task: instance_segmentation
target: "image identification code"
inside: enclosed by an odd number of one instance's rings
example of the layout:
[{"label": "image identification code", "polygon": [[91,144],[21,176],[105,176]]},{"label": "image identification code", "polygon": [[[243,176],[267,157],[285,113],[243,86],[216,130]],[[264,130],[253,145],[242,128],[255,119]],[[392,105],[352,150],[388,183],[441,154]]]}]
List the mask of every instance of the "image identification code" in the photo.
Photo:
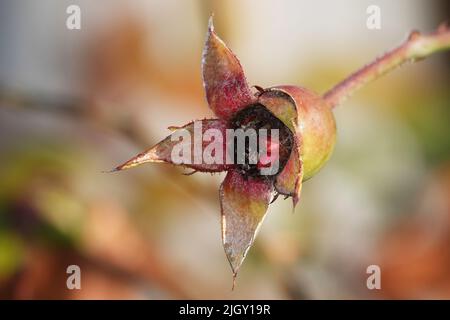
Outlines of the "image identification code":
[{"label": "image identification code", "polygon": [[182,315],[202,315],[208,317],[208,318],[215,314],[219,314],[227,316],[242,315],[270,315],[270,305],[264,304],[265,305],[237,304],[236,305],[230,304],[224,304],[221,308],[212,306],[195,306],[187,304],[184,306],[180,307],[179,314]]}]

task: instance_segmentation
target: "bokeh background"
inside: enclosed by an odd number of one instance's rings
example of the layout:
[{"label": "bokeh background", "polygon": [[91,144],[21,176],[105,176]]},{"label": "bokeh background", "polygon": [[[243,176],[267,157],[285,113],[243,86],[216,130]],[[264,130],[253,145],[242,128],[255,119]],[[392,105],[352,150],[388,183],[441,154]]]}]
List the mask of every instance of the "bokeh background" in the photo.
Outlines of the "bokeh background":
[{"label": "bokeh background", "polygon": [[[271,208],[256,242],[239,273],[236,290],[231,291],[232,275],[221,244],[218,188],[224,175],[195,174],[185,177],[181,169],[158,163],[114,174],[102,173],[166,137],[169,127],[212,115],[203,96],[200,68],[201,54],[209,14],[214,11],[216,30],[240,58],[250,83],[265,87],[280,84],[300,84],[321,93],[376,56],[402,41],[410,30],[432,31],[443,20],[449,20],[448,0],[346,1],[206,1],[142,0],[118,1],[4,0],[0,2],[0,298],[5,299],[133,299],[219,299],[319,299],[450,298],[450,56],[446,52],[398,70],[363,89],[344,105],[336,109],[338,141],[329,165],[304,185],[301,202],[293,215],[290,200],[278,200]],[[66,7],[74,3],[81,7],[82,30],[66,29]],[[73,263],[81,267],[82,290],[66,289],[66,268]],[[366,268],[373,263],[381,267],[381,290],[366,289]],[[366,29],[366,8],[372,4],[381,6],[381,30]]]}]

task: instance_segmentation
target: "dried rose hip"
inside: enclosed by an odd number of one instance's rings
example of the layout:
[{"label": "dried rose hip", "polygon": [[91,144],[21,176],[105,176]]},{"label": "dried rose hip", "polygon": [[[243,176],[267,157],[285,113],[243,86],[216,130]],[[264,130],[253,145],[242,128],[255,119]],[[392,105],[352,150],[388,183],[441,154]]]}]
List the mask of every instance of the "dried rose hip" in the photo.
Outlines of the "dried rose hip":
[{"label": "dried rose hip", "polygon": [[[446,26],[442,26],[434,33],[428,36],[423,36],[416,32],[412,33],[406,42],[353,74],[322,96],[302,87],[286,85],[264,88],[255,86],[255,92],[251,91],[240,63],[235,55],[215,33],[211,16],[202,60],[203,82],[208,104],[218,118],[195,121],[175,130],[172,134],[154,146],[114,169],[114,171],[126,169],[148,162],[163,162],[177,164],[173,159],[172,152],[179,142],[173,137],[183,130],[194,135],[196,124],[201,124],[201,135],[213,128],[226,138],[228,130],[242,130],[255,129],[257,139],[261,137],[261,128],[268,132],[268,139],[263,145],[253,146],[246,144],[241,150],[225,138],[221,143],[224,151],[218,162],[208,163],[201,161],[186,161],[180,164],[201,172],[228,172],[220,188],[220,197],[222,217],[222,233],[223,245],[235,277],[248,251],[265,216],[270,202],[276,199],[279,194],[291,197],[295,206],[299,200],[302,182],[310,178],[321,169],[331,155],[335,143],[336,127],[332,109],[364,84],[408,61],[419,60],[434,52],[450,48],[450,33]],[[261,174],[262,170],[270,165],[275,159],[278,164],[277,169],[269,174]],[[240,163],[226,161],[227,155],[234,160],[240,156],[245,160]],[[195,150],[195,139],[189,141],[189,150]],[[262,146],[269,151],[266,155],[257,153]],[[276,128],[278,136],[276,140],[271,136]],[[202,141],[202,147],[206,146],[208,142]]]}]

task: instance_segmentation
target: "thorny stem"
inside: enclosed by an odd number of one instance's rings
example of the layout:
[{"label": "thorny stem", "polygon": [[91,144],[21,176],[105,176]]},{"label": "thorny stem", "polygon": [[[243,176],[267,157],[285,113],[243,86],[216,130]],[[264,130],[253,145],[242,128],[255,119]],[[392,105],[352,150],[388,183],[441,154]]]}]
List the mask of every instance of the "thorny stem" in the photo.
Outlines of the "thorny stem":
[{"label": "thorny stem", "polygon": [[412,31],[406,41],[401,45],[388,52],[371,63],[363,67],[339,83],[327,92],[323,96],[327,104],[332,108],[340,104],[348,97],[366,84],[402,65],[407,62],[414,62],[423,59],[436,52],[450,49],[450,28],[445,24],[441,24],[435,32],[424,36],[417,31]]}]

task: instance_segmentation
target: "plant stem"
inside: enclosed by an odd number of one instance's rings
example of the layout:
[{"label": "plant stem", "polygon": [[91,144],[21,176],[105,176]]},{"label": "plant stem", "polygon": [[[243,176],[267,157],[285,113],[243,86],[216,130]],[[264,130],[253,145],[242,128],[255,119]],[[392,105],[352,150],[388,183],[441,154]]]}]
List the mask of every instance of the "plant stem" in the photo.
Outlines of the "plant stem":
[{"label": "plant stem", "polygon": [[371,63],[363,67],[339,83],[327,92],[323,96],[328,105],[332,108],[340,104],[348,97],[366,84],[402,65],[406,62],[414,62],[423,59],[436,52],[450,49],[450,30],[446,24],[442,24],[435,32],[424,36],[417,31],[412,31],[406,41],[401,45],[388,52]]}]

